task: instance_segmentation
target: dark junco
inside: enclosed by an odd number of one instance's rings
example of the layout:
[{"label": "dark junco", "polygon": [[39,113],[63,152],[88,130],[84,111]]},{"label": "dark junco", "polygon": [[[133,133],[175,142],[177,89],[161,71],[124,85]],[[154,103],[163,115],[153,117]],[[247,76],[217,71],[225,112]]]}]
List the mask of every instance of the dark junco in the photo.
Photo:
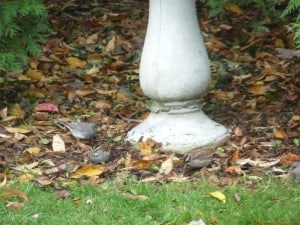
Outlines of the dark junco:
[{"label": "dark junco", "polygon": [[54,120],[55,123],[60,124],[69,129],[69,130],[73,136],[79,139],[90,139],[96,135],[98,126],[94,123],[82,122],[67,122],[60,120]]},{"label": "dark junco", "polygon": [[292,165],[293,169],[292,172],[292,176],[295,178],[300,179],[300,162],[296,162],[298,163],[294,163],[294,165]]}]

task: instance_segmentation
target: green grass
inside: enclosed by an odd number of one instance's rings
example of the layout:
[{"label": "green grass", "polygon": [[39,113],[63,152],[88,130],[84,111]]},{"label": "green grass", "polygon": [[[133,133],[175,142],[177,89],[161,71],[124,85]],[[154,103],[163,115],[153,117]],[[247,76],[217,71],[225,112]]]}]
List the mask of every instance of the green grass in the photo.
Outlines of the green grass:
[{"label": "green grass", "polygon": [[[4,202],[0,202],[0,224],[21,225],[27,224],[52,225],[82,225],[103,224],[107,225],[114,224],[142,225],[153,224],[187,224],[193,220],[203,219],[209,225],[211,219],[215,220],[217,225],[296,225],[300,225],[300,183],[296,181],[280,181],[272,179],[262,182],[254,188],[249,188],[244,184],[221,188],[208,184],[204,181],[194,182],[153,184],[155,183],[142,183],[128,180],[125,185],[108,182],[98,186],[77,184],[70,189],[72,196],[64,200],[59,199],[50,191],[44,190],[31,183],[27,184],[12,184],[9,188],[19,189],[28,195],[29,201],[24,203],[23,207],[17,211],[7,209]],[[217,190],[222,191],[227,197],[225,204],[211,197],[206,197],[206,194]],[[130,193],[136,196],[143,195],[147,196],[148,200],[134,199],[124,195],[124,193]],[[237,203],[234,199],[234,194],[238,194],[241,198]],[[39,214],[37,219],[31,218],[35,214]],[[76,205],[74,200],[79,200],[80,204]],[[3,187],[0,191],[2,193]]]}]

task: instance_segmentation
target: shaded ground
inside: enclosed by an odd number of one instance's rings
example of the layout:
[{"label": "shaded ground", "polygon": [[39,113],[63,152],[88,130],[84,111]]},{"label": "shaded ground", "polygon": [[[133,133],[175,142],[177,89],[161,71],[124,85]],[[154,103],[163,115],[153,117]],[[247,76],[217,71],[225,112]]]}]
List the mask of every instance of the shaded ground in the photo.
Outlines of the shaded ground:
[{"label": "shaded ground", "polygon": [[[59,3],[49,0],[47,3],[55,33],[45,44],[43,56],[38,59],[32,59],[24,74],[9,74],[9,80],[1,86],[0,168],[2,178],[16,175],[22,180],[35,180],[42,185],[51,185],[57,182],[66,182],[81,167],[85,169],[82,174],[97,183],[105,176],[131,172],[142,178],[156,180],[162,178],[156,175],[162,163],[170,156],[159,152],[159,146],[149,141],[133,147],[124,141],[127,131],[148,115],[149,102],[142,94],[138,81],[138,68],[148,17],[148,1],[96,1],[89,3],[82,1],[72,1]],[[207,12],[202,6],[198,5],[199,20],[211,61],[213,79],[210,90],[203,98],[205,102],[204,111],[212,118],[228,127],[232,132],[232,137],[226,145],[218,149],[211,166],[202,169],[200,174],[208,176],[218,182],[230,182],[244,173],[254,176],[260,177],[271,171],[277,174],[285,174],[289,165],[299,159],[300,143],[300,114],[299,87],[300,83],[298,58],[293,56],[294,52],[289,51],[283,56],[283,49],[293,49],[292,42],[293,33],[275,24],[263,27],[258,31],[254,31],[250,25],[257,19],[256,15],[250,10],[238,16],[231,12],[227,12],[220,18],[208,18]],[[70,133],[57,126],[52,121],[56,118],[94,122],[100,125],[98,138],[88,141],[79,141],[74,139]],[[196,172],[185,166],[182,155],[174,158],[174,169],[162,179],[179,180]],[[104,165],[89,166],[89,152],[98,145],[112,153],[110,161]],[[52,146],[54,134],[59,134],[66,146],[66,151],[54,152]],[[50,103],[59,108],[59,112],[41,112],[35,108],[39,103]]]}]

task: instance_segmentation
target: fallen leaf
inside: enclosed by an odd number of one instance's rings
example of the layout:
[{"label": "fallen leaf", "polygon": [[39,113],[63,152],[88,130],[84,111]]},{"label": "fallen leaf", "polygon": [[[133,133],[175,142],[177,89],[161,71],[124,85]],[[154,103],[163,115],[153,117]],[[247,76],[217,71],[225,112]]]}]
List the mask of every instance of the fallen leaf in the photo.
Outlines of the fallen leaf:
[{"label": "fallen leaf", "polygon": [[235,193],[233,197],[235,198],[233,199],[237,202],[240,202],[241,200],[241,198],[239,194]]},{"label": "fallen leaf", "polygon": [[197,221],[192,221],[187,225],[206,225],[204,221],[201,219]]},{"label": "fallen leaf", "polygon": [[29,80],[35,80],[39,81],[40,80],[44,77],[42,73],[40,71],[36,70],[28,70],[25,75],[27,77],[31,79]]},{"label": "fallen leaf", "polygon": [[239,149],[237,149],[231,154],[233,155],[229,156],[228,160],[229,162],[233,162],[236,163],[238,161],[239,157]]},{"label": "fallen leaf", "polygon": [[300,156],[290,152],[284,155],[280,158],[280,163],[282,164],[291,165],[295,162],[299,160],[300,160]]},{"label": "fallen leaf", "polygon": [[237,164],[240,165],[247,165],[247,164],[254,167],[268,168],[277,164],[280,162],[280,159],[269,159],[269,161],[263,161],[258,159],[254,160],[253,160],[249,158],[245,159],[241,159],[237,161]]},{"label": "fallen leaf", "polygon": [[38,163],[40,162],[32,162],[34,163],[19,165],[18,166],[11,168],[18,171],[26,171],[31,170],[40,164]]},{"label": "fallen leaf", "polygon": [[54,181],[51,179],[47,177],[40,177],[37,181],[37,182],[40,186],[45,187],[53,184]]},{"label": "fallen leaf", "polygon": [[248,89],[248,93],[249,92],[255,96],[257,96],[264,95],[265,93],[268,89],[268,87],[262,82],[258,82],[256,83]]},{"label": "fallen leaf", "polygon": [[96,92],[94,89],[83,88],[83,89],[76,90],[75,92],[77,96],[79,96],[83,97],[87,96]]},{"label": "fallen leaf", "polygon": [[219,200],[224,203],[226,202],[226,198],[224,194],[223,193],[219,191],[214,191],[216,192],[210,192],[209,195]]},{"label": "fallen leaf", "polygon": [[159,173],[162,174],[166,175],[170,174],[170,173],[173,169],[173,159],[175,154],[173,154],[167,158],[162,164],[159,170]]},{"label": "fallen leaf", "polygon": [[287,138],[287,134],[286,133],[283,129],[277,128],[276,127],[273,131],[275,138],[282,139],[283,139]]},{"label": "fallen leaf", "polygon": [[115,49],[115,45],[116,39],[114,35],[112,38],[108,43],[105,49],[106,52],[110,52],[114,50]]},{"label": "fallen leaf", "polygon": [[153,163],[153,160],[148,160],[136,159],[132,159],[131,161],[130,159],[129,165],[130,165],[140,170],[148,169]]},{"label": "fallen leaf", "polygon": [[232,2],[226,2],[224,5],[225,10],[227,10],[229,12],[233,13],[237,15],[242,15],[244,13],[242,9],[236,4]]},{"label": "fallen leaf", "polygon": [[294,115],[293,117],[292,115],[292,120],[295,121],[300,121],[300,115]]},{"label": "fallen leaf", "polygon": [[37,155],[39,152],[40,154],[41,148],[37,147],[29,147],[31,148],[27,148],[23,151],[26,152],[32,155]]},{"label": "fallen leaf", "polygon": [[30,128],[23,126],[21,127],[5,127],[6,131],[10,133],[17,133],[26,134],[31,132],[32,130]]},{"label": "fallen leaf", "polygon": [[52,150],[55,152],[64,152],[66,151],[65,147],[65,143],[63,139],[61,138],[59,134],[55,134],[53,137],[52,146]]},{"label": "fallen leaf", "polygon": [[18,177],[18,181],[21,183],[26,183],[35,179],[35,176],[34,175],[30,173],[25,173],[27,174],[22,174],[22,175]]},{"label": "fallen leaf", "polygon": [[244,173],[240,167],[241,166],[230,166],[226,168],[225,172],[228,173],[234,173],[239,175],[244,174]]},{"label": "fallen leaf", "polygon": [[15,104],[12,108],[11,107],[8,113],[12,116],[16,116],[15,117],[20,119],[24,119],[25,113],[24,111],[19,104]]},{"label": "fallen leaf", "polygon": [[81,178],[83,176],[91,177],[94,176],[98,176],[102,174],[105,170],[105,167],[104,167],[100,165],[87,165],[83,167],[75,171],[76,172],[71,173],[70,177],[75,179],[77,178]]},{"label": "fallen leaf", "polygon": [[86,64],[86,62],[79,59],[75,57],[70,57],[66,58],[67,63],[71,66],[69,67],[75,69],[78,68],[84,68]]},{"label": "fallen leaf", "polygon": [[7,201],[7,197],[10,196],[16,196],[25,201],[28,201],[29,200],[27,196],[27,195],[20,191],[16,189],[7,189],[3,191],[1,195],[1,197],[3,201]]},{"label": "fallen leaf", "polygon": [[59,110],[57,106],[51,103],[40,103],[42,104],[38,104],[35,108],[35,111],[40,112],[58,112]]},{"label": "fallen leaf", "polygon": [[11,202],[8,202],[6,205],[7,208],[11,210],[18,210],[23,207],[23,204],[19,202],[15,201]]},{"label": "fallen leaf", "polygon": [[3,175],[3,179],[1,183],[0,184],[0,188],[4,187],[7,183],[7,180],[6,175]]},{"label": "fallen leaf", "polygon": [[151,154],[156,144],[156,142],[150,138],[149,138],[145,141],[138,142],[138,146],[140,151],[143,156],[146,156]]}]

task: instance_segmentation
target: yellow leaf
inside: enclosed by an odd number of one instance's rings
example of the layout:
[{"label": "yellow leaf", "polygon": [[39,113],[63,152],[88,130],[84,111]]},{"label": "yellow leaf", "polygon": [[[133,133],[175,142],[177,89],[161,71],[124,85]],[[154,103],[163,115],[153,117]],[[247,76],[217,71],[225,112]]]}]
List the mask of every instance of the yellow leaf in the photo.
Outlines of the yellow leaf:
[{"label": "yellow leaf", "polygon": [[36,70],[28,70],[25,75],[32,80],[40,80],[44,77],[42,73],[40,71]]},{"label": "yellow leaf", "polygon": [[18,179],[20,183],[26,183],[30,181],[34,180],[35,176],[30,173],[25,173],[27,174],[24,174],[18,177]]},{"label": "yellow leaf", "polygon": [[23,151],[28,153],[34,155],[35,155],[39,153],[40,153],[41,149],[38,147],[31,147],[27,148]]},{"label": "yellow leaf", "polygon": [[226,198],[224,194],[223,193],[219,191],[217,191],[209,193],[209,195],[219,200],[224,203],[226,202]]},{"label": "yellow leaf", "polygon": [[258,82],[253,85],[253,86],[249,88],[248,92],[249,92],[255,96],[264,95],[264,94],[267,90],[268,89],[266,85],[265,84],[261,82]]},{"label": "yellow leaf", "polygon": [[19,104],[15,104],[12,108],[11,107],[8,113],[12,116],[15,116],[20,119],[24,119],[25,113]]},{"label": "yellow leaf", "polygon": [[300,115],[294,115],[293,117],[292,115],[292,120],[295,121],[300,121]]},{"label": "yellow leaf", "polygon": [[138,142],[138,146],[142,155],[145,156],[150,155],[152,153],[153,149],[154,145],[155,147],[156,142],[150,138],[149,137],[146,141]]},{"label": "yellow leaf", "polygon": [[70,68],[84,68],[86,64],[86,62],[75,57],[69,57],[67,58],[66,59],[67,62],[70,66]]},{"label": "yellow leaf", "polygon": [[275,41],[275,46],[278,48],[285,48],[285,45],[282,39],[278,38],[276,38]]},{"label": "yellow leaf", "polygon": [[236,4],[232,2],[228,2],[224,4],[225,11],[226,10],[230,12],[238,15],[242,15],[244,13],[242,9]]},{"label": "yellow leaf", "polygon": [[77,170],[70,175],[71,178],[79,178],[83,176],[85,176],[89,177],[101,175],[104,172],[105,168],[103,166],[99,165],[87,165]]},{"label": "yellow leaf", "polygon": [[20,75],[18,78],[19,81],[30,81],[32,80],[28,77],[24,75]]},{"label": "yellow leaf", "polygon": [[283,139],[287,138],[287,134],[286,133],[283,129],[278,129],[280,128],[276,129],[276,128],[273,130],[275,138],[282,139]]},{"label": "yellow leaf", "polygon": [[101,100],[100,98],[95,104],[95,107],[98,109],[108,109],[112,108],[112,105],[111,104],[108,100],[104,99]]},{"label": "yellow leaf", "polygon": [[127,163],[131,165],[131,166],[136,168],[140,170],[144,170],[149,168],[153,163],[153,160],[149,160],[137,159],[133,159]]},{"label": "yellow leaf", "polygon": [[5,127],[6,131],[10,133],[19,133],[23,134],[30,133],[31,131],[31,129],[24,127]]}]

